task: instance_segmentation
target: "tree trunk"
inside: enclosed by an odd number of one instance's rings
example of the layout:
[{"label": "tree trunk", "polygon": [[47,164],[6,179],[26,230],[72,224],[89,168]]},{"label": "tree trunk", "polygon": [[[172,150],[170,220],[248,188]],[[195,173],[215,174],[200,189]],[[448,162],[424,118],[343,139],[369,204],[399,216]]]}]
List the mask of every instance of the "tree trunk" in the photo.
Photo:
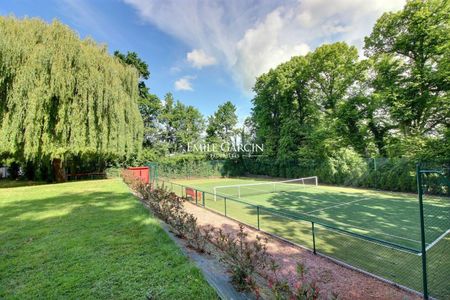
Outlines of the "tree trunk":
[{"label": "tree trunk", "polygon": [[53,159],[52,163],[53,169],[54,174],[56,182],[62,182],[66,181],[66,179],[62,161],[61,159]]},{"label": "tree trunk", "polygon": [[369,128],[372,133],[374,137],[374,141],[377,148],[380,156],[382,157],[386,157],[387,155],[386,151],[385,146],[384,136],[387,130],[386,128],[382,129],[380,129],[374,124],[373,120],[370,120],[368,124]]}]

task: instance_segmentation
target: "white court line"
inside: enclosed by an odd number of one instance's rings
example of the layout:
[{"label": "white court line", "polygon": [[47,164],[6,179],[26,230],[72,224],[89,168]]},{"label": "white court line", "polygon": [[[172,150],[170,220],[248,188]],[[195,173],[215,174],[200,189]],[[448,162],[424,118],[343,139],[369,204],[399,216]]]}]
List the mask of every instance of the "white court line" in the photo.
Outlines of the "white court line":
[{"label": "white court line", "polygon": [[[352,229],[356,229],[365,232],[364,234],[372,233],[391,237],[404,240],[413,242],[418,243],[420,243],[420,240],[417,240],[400,236],[376,230],[361,227],[347,223],[336,221],[338,220],[331,219],[333,220],[325,219],[326,220],[331,222],[337,225],[340,225],[346,227],[350,226]],[[314,215],[308,214],[310,216],[315,217]],[[347,229],[345,230],[349,230],[351,229]]]},{"label": "white court line", "polygon": [[[331,220],[333,223],[342,225],[346,226],[350,226],[355,229],[359,229],[359,230],[378,234],[392,237],[400,239],[417,243],[420,243],[420,240],[412,239],[396,235],[390,234],[385,232],[373,230],[366,228],[359,227],[354,225],[351,225],[347,223],[340,222],[336,220]],[[360,199],[331,206],[320,209],[315,210],[308,212],[302,213],[313,217],[318,217],[316,216],[311,214],[311,213],[324,210],[327,209],[340,206],[357,202],[365,200],[369,200],[372,198],[364,198]]]},{"label": "white court line", "polygon": [[[450,229],[449,229],[441,235],[435,240],[430,244],[427,246],[425,250],[427,251],[433,247],[434,246],[448,234],[450,233]],[[421,253],[420,254],[421,256]]]},{"label": "white court line", "polygon": [[[383,235],[399,239],[409,241],[416,243],[420,243],[420,240],[412,239],[380,231],[360,227],[346,223],[340,222],[336,220],[327,220],[337,224],[339,224],[345,226],[351,226],[352,228],[371,233],[380,234],[378,235]],[[308,215],[313,217],[317,217],[314,215],[311,214],[318,211],[320,211],[325,210],[331,208],[337,207],[353,203],[359,202],[365,200],[370,200],[373,198],[362,198],[360,199],[351,201],[334,205],[319,209],[307,212],[301,212],[301,214]],[[284,192],[279,192],[282,193]]]},{"label": "white court line", "polygon": [[341,206],[349,204],[371,199],[372,198],[363,198],[361,199],[360,199],[348,202],[338,204],[330,206],[323,208],[310,211],[305,213],[305,214],[309,214],[320,211],[326,210],[332,208]]}]

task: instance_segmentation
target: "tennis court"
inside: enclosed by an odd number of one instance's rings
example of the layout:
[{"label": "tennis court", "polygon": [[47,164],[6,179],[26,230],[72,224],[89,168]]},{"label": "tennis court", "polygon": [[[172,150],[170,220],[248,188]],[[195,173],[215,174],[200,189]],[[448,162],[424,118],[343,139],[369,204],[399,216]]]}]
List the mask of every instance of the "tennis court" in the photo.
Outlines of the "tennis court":
[{"label": "tennis court", "polygon": [[[174,182],[190,186],[197,189],[213,193],[215,187],[225,186],[227,188],[216,190],[217,195],[222,195],[232,199],[236,199],[256,205],[291,215],[300,216],[344,229],[386,240],[409,247],[420,249],[419,207],[417,199],[417,195],[341,187],[316,185],[312,183],[303,185],[289,186],[289,190],[272,191],[272,184],[267,184],[274,181],[253,179],[201,179],[199,180],[178,180]],[[227,204],[227,212],[230,216],[235,215],[252,219],[254,207],[247,207],[242,203],[233,204],[230,200]],[[443,206],[445,202],[438,198],[428,198],[426,205],[432,207],[428,211],[438,212],[447,217],[450,213],[450,201],[446,201],[447,206]],[[208,207],[221,211],[224,209],[223,197],[208,195],[204,197]],[[443,223],[435,226],[428,233],[427,243],[430,244],[449,228]],[[236,189],[230,186],[242,185],[240,198]],[[430,215],[429,218],[435,218],[439,221],[439,215]]]},{"label": "tennis court", "polygon": [[[195,200],[204,207],[279,237],[311,249],[317,249],[321,253],[358,268],[418,291],[422,289],[422,277],[420,247],[420,216],[417,195],[333,186],[316,185],[310,181],[283,189],[273,185],[273,181],[255,178],[218,178],[214,179],[172,180],[171,190],[182,196],[188,186],[204,193]],[[425,219],[427,223],[426,244],[432,258],[428,268],[431,276],[439,276],[440,280],[430,281],[434,296],[450,295],[450,287],[440,278],[450,278],[450,263],[445,257],[450,244],[449,228],[450,202],[448,197],[426,197],[424,204]],[[243,185],[238,191],[235,185]],[[348,235],[349,231],[357,235]]]}]

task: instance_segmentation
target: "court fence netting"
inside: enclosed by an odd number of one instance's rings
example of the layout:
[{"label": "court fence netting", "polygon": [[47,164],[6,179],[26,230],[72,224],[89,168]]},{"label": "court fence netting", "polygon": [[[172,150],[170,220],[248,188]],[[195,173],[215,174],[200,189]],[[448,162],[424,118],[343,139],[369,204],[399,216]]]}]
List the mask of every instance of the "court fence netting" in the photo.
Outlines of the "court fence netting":
[{"label": "court fence netting", "polygon": [[430,165],[418,164],[416,170],[418,190],[418,216],[411,216],[411,221],[415,221],[420,228],[421,240],[416,247],[410,246],[388,239],[382,239],[339,227],[325,222],[310,215],[293,214],[246,202],[232,195],[224,195],[203,190],[186,185],[175,183],[167,179],[158,178],[155,185],[169,190],[181,197],[187,198],[196,205],[237,221],[280,239],[311,250],[315,254],[324,256],[338,263],[362,272],[415,293],[419,293],[425,298],[450,299],[450,261],[449,257],[450,249],[450,207],[449,202],[450,196],[449,165]]}]

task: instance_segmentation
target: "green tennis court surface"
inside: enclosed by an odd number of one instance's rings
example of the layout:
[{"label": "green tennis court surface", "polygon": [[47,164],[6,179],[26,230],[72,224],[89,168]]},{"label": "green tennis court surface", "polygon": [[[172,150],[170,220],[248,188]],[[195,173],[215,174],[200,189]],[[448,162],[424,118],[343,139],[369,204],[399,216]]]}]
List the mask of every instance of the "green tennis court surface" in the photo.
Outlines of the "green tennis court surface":
[{"label": "green tennis court surface", "polygon": [[[371,236],[420,250],[419,204],[416,195],[340,187],[306,185],[284,192],[276,192],[264,191],[260,194],[247,193],[239,198],[235,192],[230,189],[216,191],[220,194],[232,199],[236,199],[256,205],[292,215],[303,217],[351,231]],[[258,184],[265,181],[252,179],[203,179],[199,180],[182,180],[172,181],[207,192],[214,193],[214,187],[255,183]],[[450,201],[447,201],[447,206],[443,207],[443,201],[438,198],[427,198],[425,204],[430,207],[434,214],[427,217],[439,220],[440,213],[444,216],[450,212]],[[247,207],[241,203],[227,202],[227,211],[230,215],[237,214],[248,219],[252,214],[253,207]],[[428,238],[426,243],[430,244],[438,237],[448,229],[447,224],[438,224],[427,231]],[[223,197],[206,195],[207,206],[220,211],[224,209]],[[255,185],[251,189],[265,189],[264,185]]]},{"label": "green tennis court surface", "polygon": [[[287,191],[272,192],[263,185],[261,194],[249,192],[238,195],[234,188],[217,189],[214,196],[214,187],[266,182],[262,179],[246,178],[218,179],[172,180],[170,181],[184,186],[172,185],[170,189],[181,195],[187,186],[206,192],[204,197],[197,197],[198,204],[232,218],[311,249],[313,248],[311,221],[315,221],[315,245],[319,252],[325,254],[356,267],[417,290],[421,292],[422,284],[421,257],[418,253],[421,245],[420,238],[419,204],[416,195],[341,187],[327,186],[319,185],[302,185]],[[441,278],[450,278],[450,262],[446,252],[450,245],[448,217],[450,213],[450,203],[449,198],[427,196],[424,200],[424,214],[426,225],[426,240],[430,276],[431,290],[435,296],[450,296],[450,286]],[[374,239],[362,239],[345,234],[327,226],[348,231]],[[377,240],[387,241],[401,247],[392,247],[381,244]],[[252,189],[259,189],[256,184]]]}]

